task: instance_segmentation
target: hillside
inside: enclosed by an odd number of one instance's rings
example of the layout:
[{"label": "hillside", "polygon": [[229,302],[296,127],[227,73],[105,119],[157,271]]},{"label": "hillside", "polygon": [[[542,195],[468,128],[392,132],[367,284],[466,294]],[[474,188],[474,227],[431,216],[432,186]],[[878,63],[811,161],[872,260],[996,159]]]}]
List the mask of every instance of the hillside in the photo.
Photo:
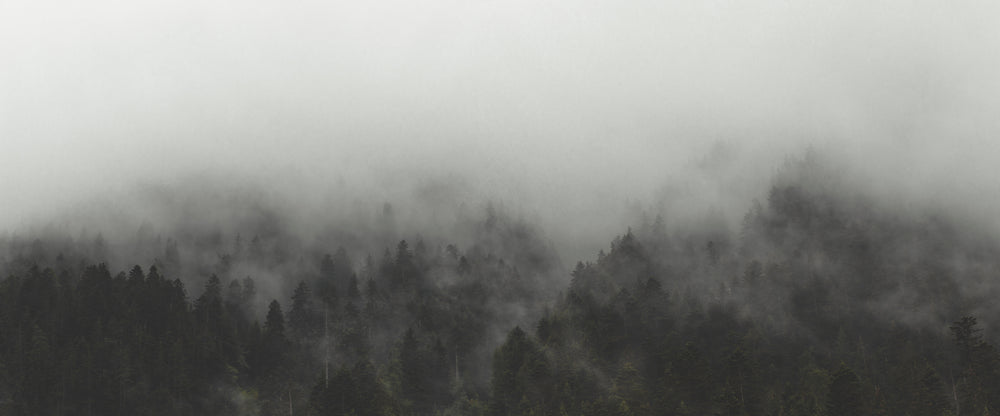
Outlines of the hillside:
[{"label": "hillside", "polygon": [[993,345],[1000,246],[991,235],[930,207],[880,200],[837,179],[827,163],[809,156],[786,166],[733,233],[722,227],[668,227],[670,212],[630,228],[594,257],[564,271],[558,252],[539,227],[490,204],[476,214],[464,214],[447,229],[435,228],[396,239],[400,231],[420,228],[402,223],[388,203],[366,222],[345,222],[302,234],[282,212],[263,205],[232,211],[228,222],[142,225],[128,238],[84,231],[74,236],[55,227],[0,239],[4,280],[0,284],[0,406],[4,414],[123,415],[127,414],[506,415],[862,415],[978,415],[1000,406],[1000,357]]}]

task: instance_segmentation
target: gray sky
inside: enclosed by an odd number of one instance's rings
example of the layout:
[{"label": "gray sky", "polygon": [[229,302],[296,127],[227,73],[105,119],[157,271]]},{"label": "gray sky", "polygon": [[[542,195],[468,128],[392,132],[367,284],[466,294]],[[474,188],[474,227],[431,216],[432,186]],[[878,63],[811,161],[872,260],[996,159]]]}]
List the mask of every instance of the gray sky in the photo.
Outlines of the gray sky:
[{"label": "gray sky", "polygon": [[947,192],[997,209],[1000,113],[1000,7],[993,1],[853,1],[819,2],[518,0],[342,1],[0,1],[0,194],[4,203],[0,224],[9,228],[89,194],[123,190],[138,182],[168,181],[197,171],[302,181],[314,187],[337,182],[378,194],[421,178],[462,177],[476,193],[505,199],[554,222],[555,232],[569,239],[580,225],[593,227],[626,200],[653,201],[681,188],[698,204],[728,206],[753,196],[783,158],[811,145],[836,151],[874,175],[893,178],[880,186],[917,194]]}]

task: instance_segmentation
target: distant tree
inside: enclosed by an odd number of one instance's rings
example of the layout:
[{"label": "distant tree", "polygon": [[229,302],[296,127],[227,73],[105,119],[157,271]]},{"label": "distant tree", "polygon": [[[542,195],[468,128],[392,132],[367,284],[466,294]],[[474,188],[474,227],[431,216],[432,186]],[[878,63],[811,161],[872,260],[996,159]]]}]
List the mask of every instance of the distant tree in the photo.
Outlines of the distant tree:
[{"label": "distant tree", "polygon": [[316,324],[316,314],[312,306],[311,292],[306,281],[300,281],[293,293],[292,298],[292,306],[289,312],[289,325],[296,337],[307,337],[313,335]]},{"label": "distant tree", "polygon": [[266,337],[284,340],[284,315],[281,309],[280,303],[276,300],[271,300],[265,322],[264,333]]},{"label": "distant tree", "polygon": [[171,267],[167,270],[173,270],[180,265],[181,261],[180,255],[178,247],[176,240],[168,239],[166,243],[165,254],[165,261]]},{"label": "distant tree", "polygon": [[347,295],[348,299],[355,301],[359,300],[361,297],[361,292],[360,292],[358,279],[356,274],[352,274],[348,284]]},{"label": "distant tree", "polygon": [[958,348],[960,365],[964,368],[971,366],[977,350],[981,349],[984,343],[981,333],[982,329],[978,328],[976,318],[971,316],[965,316],[960,320],[953,323],[950,327],[955,343]]},{"label": "distant tree", "polygon": [[383,250],[383,255],[378,268],[378,277],[380,281],[392,283],[399,278],[398,277],[395,265],[396,264],[388,247]]},{"label": "distant tree", "polygon": [[332,306],[336,304],[338,296],[337,282],[338,278],[337,273],[337,267],[331,255],[327,254],[322,259],[320,265],[320,278],[317,287],[317,294],[322,302],[328,306]]},{"label": "distant tree", "polygon": [[107,244],[102,234],[98,233],[93,243],[92,254],[97,261],[104,262],[108,261],[108,256],[109,252]]},{"label": "distant tree", "polygon": [[503,415],[526,414],[533,411],[540,411],[544,408],[549,397],[546,387],[549,375],[548,363],[538,346],[519,327],[515,327],[508,335],[506,341],[494,354],[492,383],[493,399],[489,411],[490,415]]},{"label": "distant tree", "polygon": [[448,406],[452,402],[451,390],[452,382],[450,361],[448,356],[448,352],[441,340],[437,339],[434,344],[428,352],[428,367],[427,382],[429,390],[429,398],[433,411],[436,413]]},{"label": "distant tree", "polygon": [[394,264],[395,278],[395,286],[398,288],[409,287],[413,287],[418,271],[414,262],[413,254],[410,249],[406,240],[401,240],[397,246]]},{"label": "distant tree", "polygon": [[445,251],[448,255],[448,256],[451,260],[452,261],[457,261],[459,257],[459,252],[457,247],[453,244],[448,244],[445,249]]},{"label": "distant tree", "polygon": [[225,301],[228,305],[232,305],[237,307],[242,304],[242,293],[243,291],[241,282],[237,279],[233,279],[228,286],[225,297]]},{"label": "distant tree", "polygon": [[256,295],[256,290],[255,285],[253,280],[249,275],[242,280],[242,293],[241,298],[243,303],[248,305],[255,299]]},{"label": "distant tree", "polygon": [[471,273],[472,269],[471,265],[465,255],[460,257],[456,272],[461,276],[465,276]]},{"label": "distant tree", "polygon": [[233,256],[237,259],[242,259],[244,252],[244,246],[242,236],[238,232],[234,238],[233,249]]},{"label": "distant tree", "polygon": [[811,351],[807,351],[803,356],[796,385],[790,389],[787,404],[791,414],[800,415],[823,415],[827,410],[829,398],[830,373],[816,364]]},{"label": "distant tree", "polygon": [[262,375],[270,373],[283,364],[285,356],[288,351],[288,343],[285,333],[285,318],[278,300],[272,300],[269,306],[262,336],[259,342],[255,361],[258,367],[255,372]]},{"label": "distant tree", "polygon": [[314,414],[321,415],[340,415],[373,416],[398,414],[392,399],[377,379],[376,371],[368,361],[363,360],[356,363],[353,368],[342,367],[328,379],[322,378],[315,385],[310,396],[310,406]]},{"label": "distant tree", "polygon": [[428,250],[422,238],[418,238],[413,249],[413,258],[414,266],[418,271],[422,273],[430,266],[429,262],[430,262]]},{"label": "distant tree", "polygon": [[141,266],[135,265],[129,272],[128,278],[130,285],[136,286],[140,284],[145,281],[145,274]]},{"label": "distant tree", "polygon": [[956,403],[956,413],[963,414],[967,411],[974,413],[981,411],[986,412],[991,408],[1000,407],[1000,355],[994,346],[984,340],[975,317],[965,316],[950,327],[958,350],[960,370],[960,379],[958,385],[958,403]]},{"label": "distant tree", "polygon": [[25,414],[48,414],[51,410],[52,402],[49,398],[49,391],[57,376],[54,371],[56,367],[52,349],[49,338],[39,326],[35,325],[30,330],[30,341],[25,356],[26,360],[25,364],[26,370],[19,389],[24,406],[23,410]]},{"label": "distant tree", "polygon": [[917,416],[938,416],[943,414],[949,407],[948,399],[945,395],[944,387],[936,370],[929,363],[925,362],[917,374],[919,378],[916,381],[912,395],[912,406],[910,414]]},{"label": "distant tree", "polygon": [[634,415],[653,415],[654,411],[650,403],[649,392],[646,387],[646,383],[641,374],[631,362],[626,361],[621,365],[615,378],[611,390],[613,399],[617,404],[620,409],[625,410],[623,413]]},{"label": "distant tree", "polygon": [[827,409],[830,416],[854,416],[863,414],[864,406],[864,399],[860,381],[854,371],[842,364],[840,369],[833,374],[829,392]]},{"label": "distant tree", "polygon": [[755,358],[744,348],[738,345],[729,356],[726,363],[726,397],[729,414],[736,415],[762,415],[763,398],[761,392],[761,380],[758,379],[759,371]]},{"label": "distant tree", "polygon": [[428,363],[421,351],[413,330],[410,328],[405,332],[400,349],[399,361],[400,371],[400,389],[402,398],[408,403],[414,413],[422,415],[430,413],[430,401],[427,380]]},{"label": "distant tree", "polygon": [[250,261],[260,262],[264,262],[264,250],[263,243],[258,235],[255,235],[252,239],[249,248],[248,253]]},{"label": "distant tree", "polygon": [[195,313],[204,324],[217,329],[222,317],[223,306],[221,288],[221,282],[215,274],[211,275],[206,283],[204,292],[195,302]]}]

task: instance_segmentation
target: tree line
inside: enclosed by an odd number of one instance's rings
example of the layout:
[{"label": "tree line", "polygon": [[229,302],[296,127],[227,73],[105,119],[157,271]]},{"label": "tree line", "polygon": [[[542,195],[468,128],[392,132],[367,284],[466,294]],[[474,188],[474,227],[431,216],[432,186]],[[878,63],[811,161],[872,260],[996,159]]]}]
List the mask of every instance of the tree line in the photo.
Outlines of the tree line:
[{"label": "tree line", "polygon": [[[401,240],[377,256],[351,257],[361,249],[348,245],[323,254],[261,236],[213,258],[212,265],[188,266],[182,256],[194,253],[171,238],[157,246],[164,260],[115,272],[98,259],[110,250],[101,237],[87,243],[5,242],[4,278],[0,283],[0,413],[32,415],[520,415],[981,415],[1000,409],[1000,358],[989,326],[997,322],[995,270],[1000,270],[1000,245],[936,214],[899,214],[829,184],[815,161],[805,160],[777,178],[765,201],[750,208],[737,232],[669,226],[662,215],[642,222],[612,240],[608,250],[572,268],[567,284],[554,290],[549,273],[556,256],[533,230],[490,211],[478,229],[492,242],[461,248],[454,244],[430,245],[419,238]],[[276,270],[280,279],[244,274],[248,270]],[[188,288],[190,274],[202,274],[201,284]]]}]

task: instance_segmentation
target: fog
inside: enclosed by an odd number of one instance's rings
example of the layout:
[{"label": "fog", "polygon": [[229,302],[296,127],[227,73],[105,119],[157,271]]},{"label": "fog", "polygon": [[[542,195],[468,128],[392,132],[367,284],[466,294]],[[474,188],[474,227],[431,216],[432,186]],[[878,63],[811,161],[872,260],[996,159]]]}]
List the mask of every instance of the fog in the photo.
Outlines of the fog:
[{"label": "fog", "polygon": [[492,199],[543,224],[567,262],[592,255],[633,220],[636,209],[695,215],[714,209],[734,222],[766,187],[783,160],[811,148],[838,155],[846,171],[877,195],[949,206],[995,227],[989,216],[1000,206],[995,164],[1000,150],[1000,54],[999,7],[990,2],[766,2],[454,1],[412,2],[379,0],[370,2],[187,2],[183,1],[3,2],[0,7],[0,190],[4,203],[0,226],[13,230],[82,210],[95,198],[125,202],[150,186],[198,183],[206,178],[265,188],[265,193],[308,202],[303,212],[357,203],[409,203],[416,195],[479,206]]},{"label": "fog", "polygon": [[347,1],[0,1],[0,333],[0,414],[43,414],[302,414],[725,414],[876,414],[875,408],[909,414],[981,414],[1000,405],[999,286],[1000,258],[1000,135],[1000,2],[903,0],[879,2],[515,0]]}]

